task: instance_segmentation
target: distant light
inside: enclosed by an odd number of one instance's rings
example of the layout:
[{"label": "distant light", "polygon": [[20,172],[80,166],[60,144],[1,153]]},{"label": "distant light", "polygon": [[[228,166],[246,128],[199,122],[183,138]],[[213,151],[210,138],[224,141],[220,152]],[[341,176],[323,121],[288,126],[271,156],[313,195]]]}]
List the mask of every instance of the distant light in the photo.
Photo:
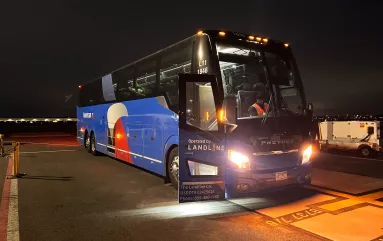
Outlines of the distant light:
[{"label": "distant light", "polygon": [[37,119],[33,119],[32,121],[37,121]]},{"label": "distant light", "polygon": [[79,84],[78,88],[82,88],[81,84],[80,86]]},{"label": "distant light", "polygon": [[266,39],[265,37],[263,40],[264,43],[267,43],[268,41],[267,37]]},{"label": "distant light", "polygon": [[45,121],[51,121],[49,119],[45,119]]},{"label": "distant light", "polygon": [[203,31],[198,31],[197,34],[199,36],[201,36],[203,33]]},{"label": "distant light", "polygon": [[256,38],[253,36],[249,36],[249,38],[248,36],[249,40],[254,40]]},{"label": "distant light", "polygon": [[261,37],[256,37],[256,39],[259,43],[262,39]]},{"label": "distant light", "polygon": [[60,121],[60,119],[56,119],[56,121]]},{"label": "distant light", "polygon": [[219,35],[222,37],[224,37],[226,33],[224,32],[219,32]]},{"label": "distant light", "polygon": [[21,119],[21,121],[25,121],[25,119]]},{"label": "distant light", "polygon": [[287,47],[290,45],[287,43],[285,43],[284,46]]},{"label": "distant light", "polygon": [[14,121],[12,119],[8,119],[8,121]]}]

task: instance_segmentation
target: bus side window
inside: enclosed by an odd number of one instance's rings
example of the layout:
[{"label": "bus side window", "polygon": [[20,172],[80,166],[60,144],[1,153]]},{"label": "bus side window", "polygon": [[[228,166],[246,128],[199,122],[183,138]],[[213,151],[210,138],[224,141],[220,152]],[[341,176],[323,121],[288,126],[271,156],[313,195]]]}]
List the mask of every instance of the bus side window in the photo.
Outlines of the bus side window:
[{"label": "bus side window", "polygon": [[131,100],[135,99],[134,86],[134,75],[135,71],[134,70],[134,66],[129,66],[112,73],[112,79],[113,87],[115,92],[116,100],[118,101],[122,101]]},{"label": "bus side window", "polygon": [[138,97],[152,97],[156,96],[157,92],[156,75],[156,69],[157,65],[156,56],[144,60],[138,64],[137,65],[137,74],[136,85]]},{"label": "bus side window", "polygon": [[192,45],[192,41],[184,42],[174,46],[163,53],[160,62],[160,78],[159,93],[166,93],[168,99],[170,103],[169,104],[170,109],[176,113],[178,113],[179,108],[178,104],[179,100],[178,83],[178,74],[183,73],[190,73],[191,71]]},{"label": "bus side window", "polygon": [[101,78],[100,78],[83,86],[80,90],[79,106],[88,106],[92,105],[101,104],[105,102],[104,97],[103,99],[102,87]]}]

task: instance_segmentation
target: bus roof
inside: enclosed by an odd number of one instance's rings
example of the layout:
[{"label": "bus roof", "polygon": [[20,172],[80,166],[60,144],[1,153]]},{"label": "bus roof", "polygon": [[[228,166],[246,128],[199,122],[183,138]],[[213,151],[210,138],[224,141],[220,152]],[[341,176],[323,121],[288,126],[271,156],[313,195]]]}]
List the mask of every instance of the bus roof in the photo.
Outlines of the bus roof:
[{"label": "bus roof", "polygon": [[[151,57],[159,54],[177,45],[187,41],[197,36],[207,35],[213,38],[220,38],[228,40],[241,40],[258,42],[261,44],[275,44],[284,45],[285,47],[289,47],[289,45],[280,41],[268,38],[264,36],[260,35],[254,35],[243,33],[230,31],[216,30],[200,30],[195,34],[183,40],[173,44],[156,52],[146,56],[128,64],[107,73],[111,74],[124,68],[131,66],[135,64]],[[101,78],[106,75],[101,76],[96,78],[84,84],[85,85],[97,80]],[[79,85],[82,86],[84,85]]]}]

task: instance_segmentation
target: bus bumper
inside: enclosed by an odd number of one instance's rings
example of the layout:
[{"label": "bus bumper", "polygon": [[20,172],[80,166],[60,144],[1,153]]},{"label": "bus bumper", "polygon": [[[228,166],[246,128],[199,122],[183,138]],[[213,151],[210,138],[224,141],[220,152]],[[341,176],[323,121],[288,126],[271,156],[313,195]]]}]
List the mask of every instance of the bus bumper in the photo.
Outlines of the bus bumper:
[{"label": "bus bumper", "polygon": [[306,164],[304,165],[296,166],[288,169],[274,170],[272,172],[264,170],[261,171],[257,170],[246,171],[235,169],[227,169],[225,182],[226,186],[226,198],[243,197],[249,197],[253,195],[281,190],[292,187],[311,184],[312,169],[311,164]]}]

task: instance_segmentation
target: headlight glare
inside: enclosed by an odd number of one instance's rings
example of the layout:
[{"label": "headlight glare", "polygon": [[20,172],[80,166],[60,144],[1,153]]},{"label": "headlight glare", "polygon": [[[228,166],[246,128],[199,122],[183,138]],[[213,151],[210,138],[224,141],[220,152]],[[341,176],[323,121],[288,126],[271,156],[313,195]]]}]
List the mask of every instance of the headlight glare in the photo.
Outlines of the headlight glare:
[{"label": "headlight glare", "polygon": [[310,157],[311,157],[313,151],[312,149],[312,145],[308,146],[303,152],[302,160],[302,164],[308,163],[310,161]]},{"label": "headlight glare", "polygon": [[249,159],[247,156],[235,151],[231,150],[228,151],[228,156],[231,161],[236,164],[239,169],[248,169],[250,168],[250,164]]}]

